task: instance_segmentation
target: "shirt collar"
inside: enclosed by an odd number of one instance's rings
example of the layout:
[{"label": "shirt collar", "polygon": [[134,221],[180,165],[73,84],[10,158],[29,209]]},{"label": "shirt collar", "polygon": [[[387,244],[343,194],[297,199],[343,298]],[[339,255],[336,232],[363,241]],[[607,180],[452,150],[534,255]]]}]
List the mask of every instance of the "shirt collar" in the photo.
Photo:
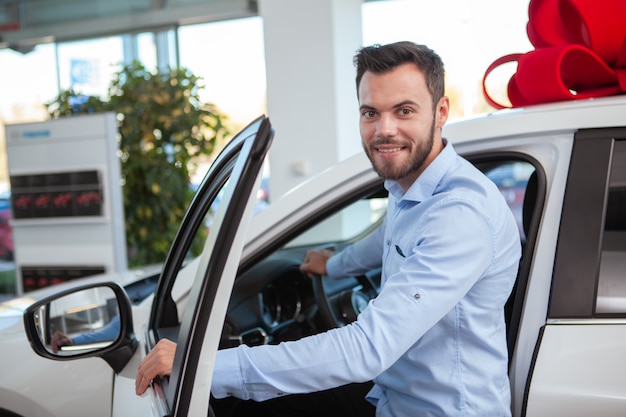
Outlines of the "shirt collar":
[{"label": "shirt collar", "polygon": [[446,172],[453,163],[457,155],[451,143],[444,138],[444,148],[405,193],[402,187],[394,180],[385,180],[385,188],[399,201],[404,200],[420,202],[430,197],[435,193],[435,189]]}]

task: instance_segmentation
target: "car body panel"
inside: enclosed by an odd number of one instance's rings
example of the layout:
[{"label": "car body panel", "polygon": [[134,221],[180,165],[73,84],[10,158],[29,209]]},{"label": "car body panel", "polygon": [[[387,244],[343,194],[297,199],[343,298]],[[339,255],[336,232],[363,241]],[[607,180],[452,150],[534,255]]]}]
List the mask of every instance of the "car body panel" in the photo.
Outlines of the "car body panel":
[{"label": "car body panel", "polygon": [[[109,403],[109,412],[106,416],[124,416],[124,415],[136,417],[158,415],[153,405],[157,402],[152,391],[142,396],[134,395],[136,374],[139,364],[145,355],[143,347],[145,345],[146,325],[149,318],[152,298],[143,302],[141,308],[133,309],[133,321],[136,335],[140,345],[130,360],[120,373],[114,376],[113,390],[111,399]],[[92,358],[99,360],[104,363],[100,358]],[[98,412],[98,415],[105,415]]]},{"label": "car body panel", "polygon": [[557,324],[547,325],[544,331],[530,389],[527,410],[527,416],[587,416],[622,417],[626,408],[626,361],[623,356],[626,351],[626,319],[602,324],[582,321],[564,321]]}]

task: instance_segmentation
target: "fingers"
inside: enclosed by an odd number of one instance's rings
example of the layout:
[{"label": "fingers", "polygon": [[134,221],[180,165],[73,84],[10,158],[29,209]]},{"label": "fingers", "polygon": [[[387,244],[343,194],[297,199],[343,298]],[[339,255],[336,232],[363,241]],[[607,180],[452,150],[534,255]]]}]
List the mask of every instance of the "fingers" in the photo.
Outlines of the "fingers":
[{"label": "fingers", "polygon": [[161,339],[142,361],[138,368],[135,386],[137,395],[142,395],[147,389],[154,378],[159,375],[171,375],[174,358],[176,348],[176,344],[166,339]]},{"label": "fingers", "polygon": [[326,264],[327,261],[333,254],[332,250],[326,249],[322,250],[314,250],[308,251],[300,268],[301,271],[311,277],[315,274],[320,275],[327,275]]},{"label": "fingers", "polygon": [[51,346],[52,352],[56,354],[62,346],[68,346],[73,344],[73,342],[71,338],[70,338],[66,335],[60,332],[55,332],[52,336],[50,344],[51,344]]}]

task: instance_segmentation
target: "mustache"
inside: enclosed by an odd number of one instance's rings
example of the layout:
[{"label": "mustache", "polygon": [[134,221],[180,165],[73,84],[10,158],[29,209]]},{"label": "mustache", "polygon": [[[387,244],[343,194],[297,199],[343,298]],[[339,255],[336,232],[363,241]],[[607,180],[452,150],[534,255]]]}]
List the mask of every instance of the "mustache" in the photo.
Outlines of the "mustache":
[{"label": "mustache", "polygon": [[383,138],[378,138],[368,144],[367,147],[372,148],[379,146],[386,145],[391,145],[396,146],[403,147],[407,146],[405,141],[391,140],[393,139]]}]

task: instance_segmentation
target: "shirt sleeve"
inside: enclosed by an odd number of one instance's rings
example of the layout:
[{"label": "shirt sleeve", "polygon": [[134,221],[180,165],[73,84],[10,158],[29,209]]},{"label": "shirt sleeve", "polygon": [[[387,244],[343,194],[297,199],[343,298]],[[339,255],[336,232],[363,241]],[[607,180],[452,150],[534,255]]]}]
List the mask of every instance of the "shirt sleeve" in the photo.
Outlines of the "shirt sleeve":
[{"label": "shirt sleeve", "polygon": [[217,398],[232,396],[242,399],[261,401],[289,394],[313,392],[338,386],[353,382],[364,382],[370,380],[383,370],[376,360],[365,362],[361,359],[373,356],[370,343],[363,343],[367,338],[358,324],[355,322],[347,326],[292,342],[284,342],[278,345],[267,345],[252,347],[242,346],[218,351],[213,375],[211,393]]},{"label": "shirt sleeve", "polygon": [[119,335],[120,330],[120,326],[119,315],[115,315],[107,325],[97,331],[83,333],[76,336],[72,337],[72,341],[77,345],[107,341],[111,341],[116,339]]},{"label": "shirt sleeve", "polygon": [[385,222],[364,238],[345,248],[327,261],[327,275],[333,278],[338,278],[361,275],[373,269],[381,267],[382,261]]}]

